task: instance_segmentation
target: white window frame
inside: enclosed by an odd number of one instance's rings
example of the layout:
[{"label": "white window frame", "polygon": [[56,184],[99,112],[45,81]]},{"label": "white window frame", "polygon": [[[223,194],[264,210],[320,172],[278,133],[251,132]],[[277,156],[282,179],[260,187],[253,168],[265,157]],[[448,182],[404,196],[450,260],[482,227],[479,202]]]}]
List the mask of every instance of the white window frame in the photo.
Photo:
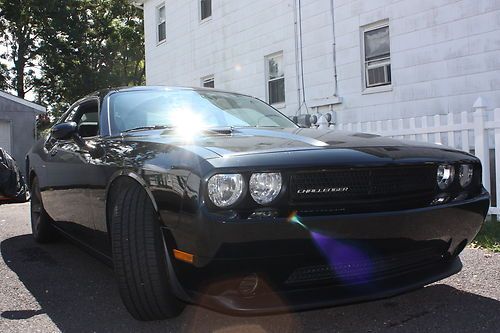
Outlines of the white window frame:
[{"label": "white window frame", "polygon": [[[155,27],[156,31],[155,36],[156,34],[156,44],[159,45],[165,43],[167,39],[167,32],[166,7],[166,3],[162,2],[155,7],[155,20],[156,24]],[[161,40],[160,39],[159,28],[162,23],[165,23],[165,38]],[[160,22],[160,15],[159,15],[161,7],[163,7],[165,12],[165,16],[164,20]]]},{"label": "white window frame", "polygon": [[264,61],[265,59],[265,82],[266,100],[269,104],[276,108],[284,108],[286,105],[286,86],[284,83],[284,95],[285,99],[283,102],[279,102],[271,104],[270,100],[269,87],[269,82],[278,80],[283,79],[285,84],[285,79],[286,75],[283,67],[283,76],[278,78],[270,79],[269,66],[269,59],[281,56],[283,61],[282,62],[284,67],[285,60],[283,51],[279,51],[265,56]]},{"label": "white window frame", "polygon": [[209,76],[202,77],[200,81],[200,83],[201,87],[206,88],[212,88],[210,87],[206,87],[204,83],[213,82],[214,87],[215,89],[215,79],[214,75],[207,75]]},{"label": "white window frame", "polygon": [[391,83],[368,86],[368,69],[373,68],[382,67],[383,65],[386,78],[387,76],[387,65],[391,65],[391,49],[390,32],[389,33],[389,56],[387,57],[374,60],[367,61],[365,53],[365,33],[382,28],[388,27],[390,31],[390,27],[389,20],[387,19],[361,27],[360,39],[361,47],[362,81],[362,93],[367,94],[372,93],[383,92],[392,90],[392,65],[391,68]]},{"label": "white window frame", "polygon": [[200,23],[202,23],[211,20],[213,13],[213,2],[212,0],[210,4],[211,6],[211,11],[210,16],[208,16],[204,18],[202,18],[202,6],[201,4],[202,0],[198,0],[198,11],[199,15],[198,15]]}]

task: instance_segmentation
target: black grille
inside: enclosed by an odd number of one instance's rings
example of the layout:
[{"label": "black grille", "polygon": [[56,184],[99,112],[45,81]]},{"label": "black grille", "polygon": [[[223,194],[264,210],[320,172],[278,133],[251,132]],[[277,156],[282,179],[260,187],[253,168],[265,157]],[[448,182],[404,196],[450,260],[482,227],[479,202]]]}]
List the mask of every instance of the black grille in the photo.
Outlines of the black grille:
[{"label": "black grille", "polygon": [[299,172],[291,175],[290,183],[291,187],[291,201],[298,204],[305,203],[319,204],[324,203],[331,203],[335,205],[329,208],[343,207],[350,202],[357,204],[364,203],[377,203],[391,201],[402,203],[405,199],[412,200],[414,205],[424,205],[429,203],[434,197],[436,190],[436,167],[432,165],[424,165],[422,166],[406,166],[378,168],[364,168]]},{"label": "black grille", "polygon": [[360,261],[340,263],[336,263],[334,267],[328,264],[303,267],[297,269],[289,276],[285,282],[286,285],[295,285],[312,284],[324,282],[331,284],[340,283],[338,284],[361,283],[381,279],[408,273],[438,263],[445,259],[444,251],[435,248],[428,248],[368,259],[364,261]]}]

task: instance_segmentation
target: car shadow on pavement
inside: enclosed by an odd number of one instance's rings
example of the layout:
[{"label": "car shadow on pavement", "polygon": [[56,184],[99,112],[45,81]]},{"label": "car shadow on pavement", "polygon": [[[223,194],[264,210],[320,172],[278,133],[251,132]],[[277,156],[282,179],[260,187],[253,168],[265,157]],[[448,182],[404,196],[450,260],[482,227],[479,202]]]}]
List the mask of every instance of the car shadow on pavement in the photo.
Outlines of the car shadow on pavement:
[{"label": "car shadow on pavement", "polygon": [[3,320],[23,320],[46,314],[61,331],[87,331],[98,332],[129,331],[230,332],[234,331],[257,332],[309,332],[314,331],[373,332],[390,330],[391,332],[426,331],[452,332],[485,330],[494,332],[500,321],[500,301],[459,290],[445,284],[435,284],[401,296],[378,301],[311,311],[254,317],[235,317],[211,311],[198,306],[188,306],[178,318],[154,322],[139,322],[130,317],[121,302],[111,269],[71,244],[64,241],[49,245],[37,245],[29,234],[5,239],[1,244],[1,254],[5,263],[16,275],[40,305],[39,309],[7,309],[0,314]]}]

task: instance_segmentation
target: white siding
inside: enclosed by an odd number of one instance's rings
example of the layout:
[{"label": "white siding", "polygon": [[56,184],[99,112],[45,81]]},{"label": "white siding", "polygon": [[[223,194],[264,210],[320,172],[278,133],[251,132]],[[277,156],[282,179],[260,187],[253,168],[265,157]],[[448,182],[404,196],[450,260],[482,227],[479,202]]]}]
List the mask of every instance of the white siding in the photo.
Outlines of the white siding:
[{"label": "white siding", "polygon": [[[345,122],[403,118],[470,110],[470,106],[479,95],[489,100],[492,105],[500,105],[500,0],[359,0],[355,1],[333,0],[335,7],[336,62],[338,77],[338,93],[343,102],[332,105],[340,121]],[[199,86],[201,77],[214,74],[216,88],[242,92],[266,99],[265,56],[283,50],[285,70],[286,104],[284,111],[291,115],[297,112],[299,104],[297,54],[295,44],[294,6],[297,0],[257,0],[253,1],[213,0],[212,18],[200,23],[197,0],[166,0],[167,24],[167,42],[156,46],[155,8],[163,1],[147,0],[144,7],[145,23],[147,84],[158,84]],[[327,104],[334,100],[335,92],[332,19],[329,0],[302,0],[302,50],[306,101],[309,106]],[[392,86],[391,91],[368,94],[363,93],[360,27],[385,19],[389,21],[391,46]]]},{"label": "white siding", "polygon": [[[337,63],[339,76],[339,93],[344,102],[336,109],[341,110],[338,114],[339,120],[343,122],[406,118],[425,115],[440,114],[470,110],[475,99],[480,95],[485,97],[494,105],[500,105],[500,0],[463,1],[451,0],[440,0],[400,1],[382,0],[380,1],[345,1],[343,5],[336,6]],[[372,94],[362,94],[359,26],[389,18],[391,46],[392,91]]]}]

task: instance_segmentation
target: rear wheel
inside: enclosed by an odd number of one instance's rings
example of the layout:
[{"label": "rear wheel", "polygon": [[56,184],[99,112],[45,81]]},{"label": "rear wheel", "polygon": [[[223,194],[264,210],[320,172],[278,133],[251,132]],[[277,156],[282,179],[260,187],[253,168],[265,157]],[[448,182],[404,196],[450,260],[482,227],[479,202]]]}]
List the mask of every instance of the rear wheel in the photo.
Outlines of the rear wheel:
[{"label": "rear wheel", "polygon": [[118,190],[115,189],[111,195],[111,229],[114,269],[118,282],[121,296],[124,304],[133,317],[139,320],[156,320],[170,318],[176,316],[182,311],[184,304],[174,296],[170,288],[166,264],[166,255],[158,217],[150,199],[140,185],[134,181],[125,181],[120,184]]},{"label": "rear wheel", "polygon": [[35,240],[40,243],[47,243],[52,242],[58,239],[59,237],[58,231],[52,225],[53,221],[50,217],[45,210],[43,206],[39,185],[38,178],[35,176],[32,181],[32,195],[30,204],[31,220],[32,233]]}]

